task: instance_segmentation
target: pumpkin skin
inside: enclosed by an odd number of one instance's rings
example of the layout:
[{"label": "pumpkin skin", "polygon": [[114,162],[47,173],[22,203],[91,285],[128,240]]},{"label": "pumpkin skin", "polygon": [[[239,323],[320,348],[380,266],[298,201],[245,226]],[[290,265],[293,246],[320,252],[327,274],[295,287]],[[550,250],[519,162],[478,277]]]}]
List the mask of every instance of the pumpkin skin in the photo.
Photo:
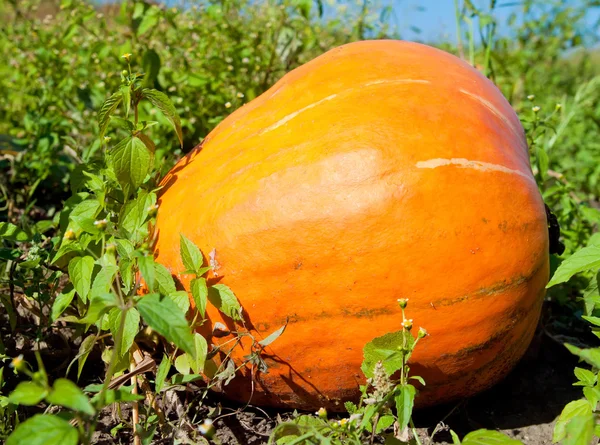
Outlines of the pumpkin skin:
[{"label": "pumpkin skin", "polygon": [[[322,406],[343,411],[342,401],[358,399],[364,345],[375,337],[401,329],[402,315],[396,299],[409,298],[407,316],[431,334],[420,342],[411,360],[411,372],[427,380],[415,403],[421,407],[473,395],[502,379],[525,353],[536,327],[549,274],[548,231],[544,205],[531,172],[527,144],[518,117],[496,87],[474,68],[448,53],[420,44],[392,40],[358,42],[336,48],[287,74],[269,90],[228,117],[164,177],[156,226],[155,259],[167,267],[188,290],[190,279],[179,257],[180,232],[196,243],[206,255],[215,248],[219,282],[229,285],[243,306],[247,327],[260,340],[289,321],[286,332],[263,351],[270,372],[252,376],[249,365],[223,390],[229,398],[260,405],[314,410]],[[216,321],[233,324],[209,304],[207,332]],[[239,364],[250,351],[246,342],[232,354]]]}]

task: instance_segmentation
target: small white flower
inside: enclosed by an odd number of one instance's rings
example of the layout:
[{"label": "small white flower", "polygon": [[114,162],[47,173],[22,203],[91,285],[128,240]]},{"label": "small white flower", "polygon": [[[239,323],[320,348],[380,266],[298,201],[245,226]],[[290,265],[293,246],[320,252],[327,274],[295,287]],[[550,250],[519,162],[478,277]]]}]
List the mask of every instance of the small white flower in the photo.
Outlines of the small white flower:
[{"label": "small white flower", "polygon": [[541,108],[538,106],[534,106],[533,108],[532,106],[532,111],[535,113],[539,112]]},{"label": "small white flower", "polygon": [[238,98],[243,98],[244,96],[244,94],[240,92],[238,92],[237,95]]},{"label": "small white flower", "polygon": [[233,105],[229,102],[226,102],[225,105],[226,108],[229,108]]},{"label": "small white flower", "polygon": [[527,96],[527,99],[531,101],[532,100],[535,98],[535,95],[531,94]]}]

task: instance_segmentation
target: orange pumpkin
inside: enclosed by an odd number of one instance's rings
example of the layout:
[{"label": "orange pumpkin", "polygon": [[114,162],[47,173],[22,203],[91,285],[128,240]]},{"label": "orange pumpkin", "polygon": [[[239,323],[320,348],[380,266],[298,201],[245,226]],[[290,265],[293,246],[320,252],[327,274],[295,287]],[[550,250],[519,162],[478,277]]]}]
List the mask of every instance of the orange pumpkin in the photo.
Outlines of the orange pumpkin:
[{"label": "orange pumpkin", "polygon": [[[527,144],[518,117],[496,87],[474,68],[450,54],[421,44],[391,41],[362,41],[336,48],[287,74],[268,91],[228,117],[164,178],[157,223],[156,258],[187,286],[190,280],[179,257],[180,232],[198,244],[206,255],[215,248],[219,279],[232,289],[246,311],[247,326],[259,340],[289,321],[286,333],[264,350],[269,372],[252,375],[249,365],[224,389],[228,397],[247,402],[254,386],[252,403],[283,407],[344,409],[339,402],[358,397],[364,346],[373,338],[400,329],[401,313],[396,299],[409,298],[408,317],[432,334],[420,342],[411,360],[412,372],[428,382],[417,399],[418,407],[471,395],[499,381],[523,355],[536,328],[549,272],[547,224],[544,205],[531,172]],[[230,323],[215,308],[208,308],[209,321]],[[238,364],[249,351],[247,342],[233,354]]]}]

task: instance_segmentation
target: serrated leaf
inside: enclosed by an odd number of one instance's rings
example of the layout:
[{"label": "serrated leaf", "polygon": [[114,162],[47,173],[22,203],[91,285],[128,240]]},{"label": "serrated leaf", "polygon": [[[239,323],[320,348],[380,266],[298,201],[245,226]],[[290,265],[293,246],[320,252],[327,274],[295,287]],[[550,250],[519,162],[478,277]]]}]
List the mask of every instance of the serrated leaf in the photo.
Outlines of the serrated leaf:
[{"label": "serrated leaf", "polygon": [[118,305],[117,297],[113,294],[108,292],[106,293],[97,294],[92,296],[88,310],[84,318],[77,320],[73,320],[69,319],[69,321],[86,324],[95,324],[101,317],[104,314],[112,308]]},{"label": "serrated leaf", "polygon": [[180,142],[181,147],[183,147],[183,139],[180,119],[174,106],[166,94],[154,89],[144,88],[142,91],[143,95],[155,106],[160,110],[171,123],[175,130]]},{"label": "serrated leaf", "polygon": [[412,385],[408,384],[401,386],[399,392],[396,396],[395,399],[399,429],[402,431],[407,427],[411,418],[414,404],[414,400],[416,393],[416,388]]},{"label": "serrated leaf", "polygon": [[104,136],[106,130],[112,114],[121,102],[123,98],[121,90],[110,96],[108,99],[106,99],[98,113],[98,122],[100,130],[100,139]]},{"label": "serrated leaf", "polygon": [[90,292],[90,297],[93,298],[102,294],[105,294],[111,291],[112,286],[114,278],[118,270],[118,267],[111,265],[105,265],[99,271],[94,278]]},{"label": "serrated leaf", "polygon": [[144,280],[151,293],[154,289],[155,285],[155,263],[153,257],[149,255],[140,255],[138,258],[138,266]]},{"label": "serrated leaf", "polygon": [[597,368],[600,368],[600,348],[594,348],[582,349],[569,344],[565,344],[565,347],[573,354],[578,356],[586,362],[591,365]]},{"label": "serrated leaf", "polygon": [[186,291],[176,291],[168,295],[168,299],[169,298],[185,313],[187,313],[189,309],[190,305],[189,297]]},{"label": "serrated leaf", "polygon": [[264,339],[258,342],[261,346],[265,347],[269,345],[279,338],[283,333],[285,330],[287,326],[287,322],[286,320],[286,324],[272,333]]},{"label": "serrated leaf", "polygon": [[7,222],[0,222],[0,239],[3,239],[15,242],[25,242],[30,240],[30,236],[26,232],[15,225]]},{"label": "serrated leaf", "polygon": [[155,262],[154,264],[155,270],[155,281],[159,292],[164,295],[169,295],[174,293],[177,291],[175,283],[171,274],[169,270],[163,265]]},{"label": "serrated leaf", "polygon": [[587,369],[580,368],[576,367],[574,370],[574,374],[581,383],[587,386],[591,386],[595,384],[597,379],[597,374]]},{"label": "serrated leaf", "polygon": [[161,335],[181,349],[194,357],[195,351],[195,344],[191,329],[185,317],[185,313],[170,299],[166,297],[161,299],[160,294],[150,294],[143,297],[138,301],[137,308],[146,323]]},{"label": "serrated leaf", "polygon": [[511,438],[497,431],[481,429],[472,432],[468,434],[463,438],[462,445],[524,445],[521,441]]},{"label": "serrated leaf", "polygon": [[594,245],[590,245],[574,253],[573,255],[562,262],[554,274],[552,278],[546,287],[548,288],[560,283],[566,282],[574,275],[583,271],[600,269],[600,246]]},{"label": "serrated leaf", "polygon": [[37,414],[18,425],[14,431],[7,439],[6,445],[78,445],[79,437],[78,431],[65,420],[57,416],[53,415]]},{"label": "serrated leaf", "polygon": [[154,163],[154,157],[151,152],[139,138],[135,137],[128,137],[121,141],[110,151],[109,155],[110,163],[119,182],[124,189],[130,186],[136,189],[143,183],[145,178],[152,168]]},{"label": "serrated leaf", "polygon": [[48,393],[47,389],[31,381],[20,382],[14,390],[9,395],[8,399],[11,403],[19,405],[33,406],[38,404],[45,398]]},{"label": "serrated leaf", "polygon": [[75,223],[80,229],[93,233],[97,233],[98,229],[93,225],[101,209],[101,204],[95,199],[86,199],[75,206],[69,215],[69,219]]},{"label": "serrated leaf", "polygon": [[156,202],[156,193],[150,193],[144,190],[140,190],[136,199],[127,202],[121,211],[119,217],[119,225],[129,233],[131,234],[137,231],[145,222],[148,216],[150,209]]},{"label": "serrated leaf", "polygon": [[75,411],[81,412],[91,416],[95,415],[95,411],[87,397],[76,384],[65,378],[59,378],[54,382],[52,391],[50,393],[46,398],[49,403],[60,406],[69,408]]},{"label": "serrated leaf", "polygon": [[161,391],[164,386],[164,383],[172,365],[171,361],[168,355],[164,354],[160,364],[157,369],[155,381],[155,392],[158,393]]},{"label": "serrated leaf", "polygon": [[201,268],[204,261],[203,255],[198,247],[190,240],[184,235],[180,233],[180,255],[185,268],[192,271],[197,272]]},{"label": "serrated leaf", "polygon": [[119,308],[113,308],[109,313],[109,320],[110,330],[115,340],[117,335],[123,315],[125,316],[124,329],[119,348],[119,353],[121,357],[128,353],[139,330],[140,316],[139,312],[135,308],[131,308],[124,312]]},{"label": "serrated leaf", "polygon": [[68,267],[69,277],[75,289],[83,302],[87,302],[89,292],[91,288],[92,278],[95,261],[91,256],[85,256],[83,257],[76,257],[71,260]]},{"label": "serrated leaf", "polygon": [[235,296],[229,287],[223,284],[217,284],[210,287],[208,291],[208,300],[218,309],[227,316],[236,321],[242,321],[242,309],[240,304]]},{"label": "serrated leaf", "polygon": [[192,280],[190,284],[192,296],[197,310],[203,318],[205,317],[208,298],[208,289],[207,284],[205,278],[200,277]]},{"label": "serrated leaf", "polygon": [[554,429],[552,441],[554,444],[561,441],[567,436],[567,426],[574,417],[581,416],[586,416],[592,414],[592,408],[588,400],[583,399],[581,400],[576,400],[569,403],[564,407],[556,422]]},{"label": "serrated leaf", "polygon": [[65,288],[61,293],[57,295],[51,309],[51,320],[55,322],[71,303],[73,299],[75,294],[75,289],[69,285],[69,288]]},{"label": "serrated leaf", "polygon": [[366,376],[369,378],[373,377],[373,371],[376,365],[379,361],[383,362],[384,369],[389,376],[403,367],[403,354],[399,352],[399,348],[406,344],[406,349],[410,349],[414,343],[414,339],[410,333],[406,331],[397,331],[375,338],[364,347],[363,351],[364,359],[361,368]]},{"label": "serrated leaf", "polygon": [[207,340],[201,335],[198,333],[194,333],[195,354],[196,358],[192,359],[190,356],[188,359],[191,369],[197,374],[202,373],[204,369],[204,366],[208,350]]}]

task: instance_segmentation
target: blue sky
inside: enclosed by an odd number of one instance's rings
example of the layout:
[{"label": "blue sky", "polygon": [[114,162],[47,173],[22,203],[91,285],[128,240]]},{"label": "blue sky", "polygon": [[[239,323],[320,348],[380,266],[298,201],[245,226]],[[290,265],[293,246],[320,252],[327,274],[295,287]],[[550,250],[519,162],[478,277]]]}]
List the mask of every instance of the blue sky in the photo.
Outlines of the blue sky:
[{"label": "blue sky", "polygon": [[[402,37],[410,40],[417,38],[427,41],[456,40],[456,32],[454,0],[390,0],[385,4],[391,4],[395,12],[395,20],[398,24]],[[499,33],[507,33],[506,19],[514,12],[520,15],[521,8],[519,4],[523,1],[505,0],[498,0],[493,16],[497,18],[499,25]],[[586,23],[590,28],[600,19],[600,8],[589,8],[586,18]],[[563,4],[576,6],[582,4],[584,0],[563,0]],[[472,0],[477,7],[487,7],[489,0]],[[411,25],[421,29],[421,34],[416,33],[410,29]],[[549,3],[542,0],[537,3]],[[510,6],[502,6],[508,4]]]}]

